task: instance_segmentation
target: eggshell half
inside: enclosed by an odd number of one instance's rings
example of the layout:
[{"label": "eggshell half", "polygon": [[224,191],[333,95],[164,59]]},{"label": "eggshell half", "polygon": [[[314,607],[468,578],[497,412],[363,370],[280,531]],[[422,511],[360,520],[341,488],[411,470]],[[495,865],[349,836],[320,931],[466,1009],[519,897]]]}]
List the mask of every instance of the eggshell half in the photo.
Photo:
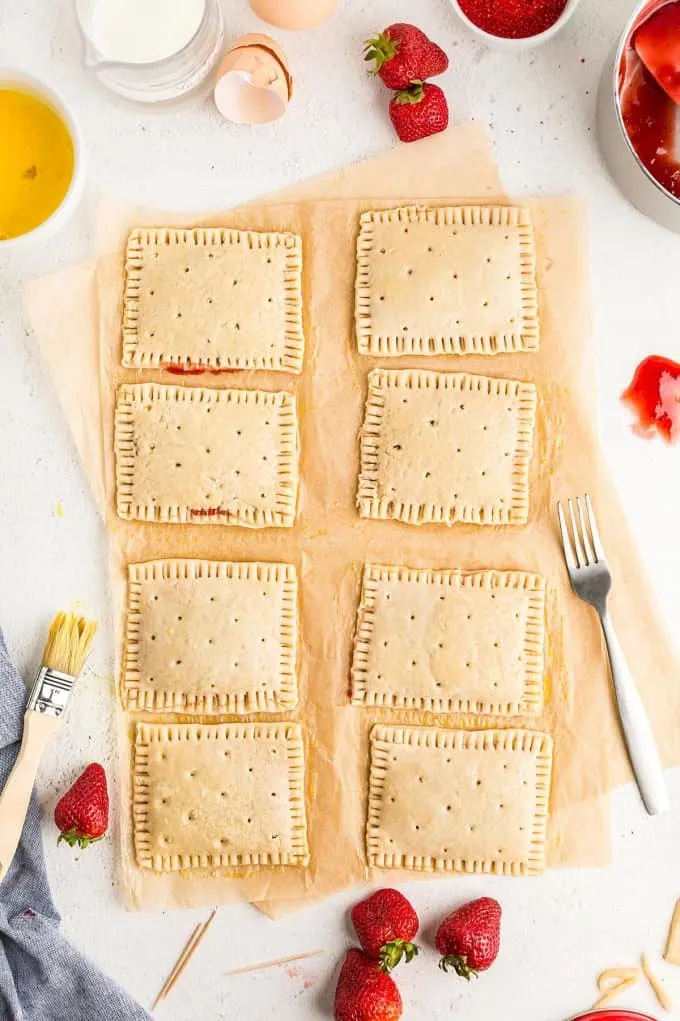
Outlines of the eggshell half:
[{"label": "eggshell half", "polygon": [[280,118],[285,114],[292,91],[292,81],[284,52],[275,41],[264,35],[250,34],[239,39],[225,56],[218,70],[214,94],[216,105],[224,117],[237,124],[257,124],[271,122]]}]

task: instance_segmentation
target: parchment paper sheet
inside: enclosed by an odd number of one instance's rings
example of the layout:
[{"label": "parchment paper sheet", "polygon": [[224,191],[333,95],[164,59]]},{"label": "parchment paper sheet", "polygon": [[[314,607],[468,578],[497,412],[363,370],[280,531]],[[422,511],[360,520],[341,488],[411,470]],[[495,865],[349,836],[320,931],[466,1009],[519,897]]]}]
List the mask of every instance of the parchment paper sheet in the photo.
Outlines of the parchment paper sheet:
[{"label": "parchment paper sheet", "polygon": [[[312,852],[312,867],[231,878],[156,877],[139,871],[134,864],[130,835],[128,719],[121,714],[123,808],[121,821],[124,883],[131,906],[178,906],[246,897],[253,900],[322,896],[365,878],[363,835],[368,730],[375,720],[477,725],[488,721],[348,707],[347,678],[361,567],[365,559],[435,567],[500,567],[541,571],[549,580],[546,714],[536,724],[552,730],[556,739],[555,778],[551,808],[550,865],[597,865],[609,860],[606,792],[629,776],[612,705],[599,632],[592,613],[571,595],[556,539],[553,515],[554,497],[589,490],[594,496],[614,568],[620,578],[639,567],[611,485],[602,472],[595,436],[584,211],[579,203],[557,199],[531,203],[537,235],[543,347],[538,355],[398,360],[398,365],[485,372],[536,380],[540,395],[537,454],[532,465],[532,518],[527,529],[415,528],[403,524],[360,521],[354,508],[358,458],[357,434],[362,417],[366,372],[377,362],[357,356],[351,325],[356,220],[367,201],[323,201],[257,206],[202,221],[245,227],[300,230],[303,234],[307,350],[304,376],[298,381],[274,373],[191,379],[192,384],[217,386],[254,385],[297,390],[301,407],[302,479],[299,522],[293,530],[258,532],[222,527],[141,525],[118,521],[112,513],[112,486],[108,485],[113,591],[121,637],[125,564],[131,560],[163,556],[202,556],[241,559],[287,558],[297,563],[301,578],[301,708],[308,739],[308,806]],[[60,394],[79,398],[80,413],[74,423],[91,478],[106,464],[111,481],[112,383],[138,375],[118,369],[121,253],[71,272],[71,285],[87,297],[79,343],[87,349],[88,365],[61,372]],[[399,205],[395,183],[412,185],[416,170],[421,189],[403,189],[409,200],[423,197],[423,175],[433,201],[483,199],[500,193],[497,182],[465,158],[465,133],[481,155],[478,131],[460,129],[430,145],[429,163],[409,156],[408,174],[398,175],[405,149],[377,159],[378,177],[356,188],[365,197],[383,197],[376,205]],[[653,715],[667,762],[680,762],[680,746],[671,724],[678,700],[677,668],[646,591],[640,598],[620,585],[616,612],[633,668]],[[92,294],[95,275],[99,277],[103,348],[104,446],[96,450],[96,370],[89,333],[98,310]],[[45,307],[58,293],[54,277],[33,286],[30,306],[42,342],[53,362],[60,331],[46,331]],[[329,183],[321,193],[332,195],[347,184],[347,174]],[[456,133],[457,176],[447,154]],[[153,221],[147,216],[133,216],[124,226]],[[60,301],[60,319],[72,329],[72,321]],[[167,214],[153,222],[179,222]],[[372,163],[354,169],[368,175]],[[105,489],[94,485],[101,502]]]}]

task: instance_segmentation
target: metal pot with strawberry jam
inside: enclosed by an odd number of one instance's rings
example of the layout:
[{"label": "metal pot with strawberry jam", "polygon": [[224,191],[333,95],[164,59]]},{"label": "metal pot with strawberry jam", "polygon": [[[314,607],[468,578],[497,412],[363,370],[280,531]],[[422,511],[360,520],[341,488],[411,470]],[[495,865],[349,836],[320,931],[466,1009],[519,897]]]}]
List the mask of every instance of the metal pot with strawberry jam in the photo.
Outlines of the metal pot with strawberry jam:
[{"label": "metal pot with strawberry jam", "polygon": [[645,0],[627,26],[614,57],[605,70],[602,82],[598,107],[599,133],[603,155],[614,178],[628,198],[643,212],[670,229],[680,232],[680,138],[677,133],[680,120],[680,0]]}]

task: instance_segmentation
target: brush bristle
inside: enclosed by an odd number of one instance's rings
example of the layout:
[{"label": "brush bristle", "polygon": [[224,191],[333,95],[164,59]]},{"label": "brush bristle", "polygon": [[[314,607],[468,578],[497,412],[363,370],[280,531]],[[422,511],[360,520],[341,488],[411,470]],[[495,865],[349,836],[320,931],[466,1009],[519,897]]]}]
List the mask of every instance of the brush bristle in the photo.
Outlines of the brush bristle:
[{"label": "brush bristle", "polygon": [[90,647],[97,628],[95,623],[73,614],[59,613],[53,620],[46,643],[43,658],[43,665],[53,670],[75,677],[79,675]]}]

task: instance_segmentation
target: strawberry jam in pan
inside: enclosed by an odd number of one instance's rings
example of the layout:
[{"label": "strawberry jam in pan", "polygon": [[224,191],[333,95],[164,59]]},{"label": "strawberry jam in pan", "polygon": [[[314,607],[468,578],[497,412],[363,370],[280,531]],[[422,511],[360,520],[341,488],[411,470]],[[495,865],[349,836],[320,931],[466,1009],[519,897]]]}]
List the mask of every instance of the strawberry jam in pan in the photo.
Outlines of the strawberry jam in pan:
[{"label": "strawberry jam in pan", "polygon": [[598,138],[602,155],[612,177],[624,195],[643,213],[669,229],[680,234],[680,0],[646,0],[637,7],[604,69],[598,94],[597,115]]},{"label": "strawberry jam in pan", "polygon": [[680,0],[655,0],[645,5],[632,25],[618,69],[621,113],[625,130],[638,159],[655,180],[675,198],[680,198],[680,166],[677,131],[680,97]]}]

